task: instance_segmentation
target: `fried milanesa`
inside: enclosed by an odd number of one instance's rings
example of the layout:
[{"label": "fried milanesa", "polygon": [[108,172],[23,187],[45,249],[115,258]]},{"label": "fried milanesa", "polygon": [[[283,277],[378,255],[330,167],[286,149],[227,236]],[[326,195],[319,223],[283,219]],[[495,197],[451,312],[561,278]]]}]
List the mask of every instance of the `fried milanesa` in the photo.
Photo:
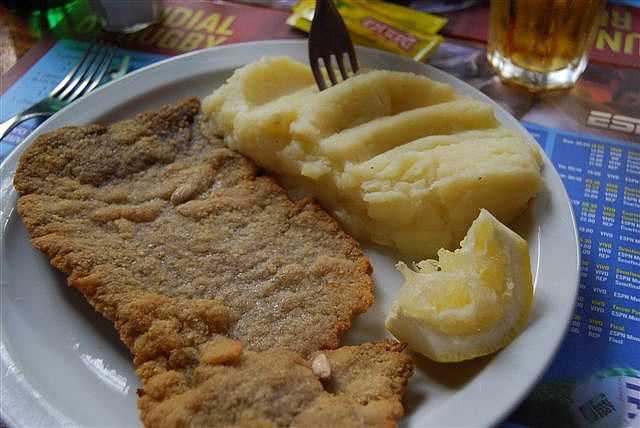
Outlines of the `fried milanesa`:
[{"label": "fried milanesa", "polygon": [[262,423],[266,425],[317,424],[315,417],[337,417],[358,424],[387,424],[401,415],[400,394],[412,368],[396,343],[369,344],[324,352],[336,369],[330,377],[321,382],[310,366],[314,352],[335,348],[354,317],[372,305],[371,266],[356,243],[311,198],[294,203],[271,178],[261,175],[252,162],[206,135],[198,99],[191,98],[107,127],[96,125],[63,128],[39,138],[22,156],[13,184],[21,195],[17,206],[34,246],[49,256],[52,264],[67,274],[69,284],[78,288],[97,311],[113,321],[124,343],[131,349],[144,387],[139,402],[144,423],[150,426]]},{"label": "fried milanesa", "polygon": [[[281,347],[261,352],[243,351],[240,343],[222,337],[216,346],[213,341],[209,343],[209,353],[224,354],[211,363],[201,362],[189,373],[193,384],[186,386],[182,375],[162,367],[158,368],[156,362],[144,363],[138,371],[142,378],[151,373],[151,379],[145,383],[145,395],[139,400],[145,423],[149,426],[306,426],[310,427],[391,426],[403,413],[400,397],[404,385],[412,370],[411,361],[401,352],[403,345],[389,341],[342,347],[335,350],[322,351],[331,374],[323,381],[311,370],[311,362]],[[235,342],[237,352],[227,352]],[[172,394],[172,399],[166,400],[167,391]],[[214,351],[217,345],[222,352]]]}]

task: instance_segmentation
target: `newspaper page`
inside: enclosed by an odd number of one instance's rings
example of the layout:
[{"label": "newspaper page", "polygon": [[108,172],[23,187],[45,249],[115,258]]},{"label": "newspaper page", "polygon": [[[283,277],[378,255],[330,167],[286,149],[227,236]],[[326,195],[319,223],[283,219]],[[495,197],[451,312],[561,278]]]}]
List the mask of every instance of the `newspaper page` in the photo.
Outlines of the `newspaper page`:
[{"label": "newspaper page", "polygon": [[[573,318],[564,343],[543,379],[506,423],[545,427],[550,419],[558,426],[617,426],[637,424],[640,419],[640,19],[639,8],[626,5],[609,5],[594,50],[599,50],[576,86],[570,91],[534,94],[501,84],[486,62],[482,31],[470,25],[471,33],[460,30],[470,18],[459,12],[448,27],[450,36],[429,59],[429,63],[463,80],[492,98],[523,123],[555,165],[567,189],[579,229],[581,264],[579,291]],[[287,11],[258,8],[237,4],[170,1],[161,26],[164,35],[120,36],[117,64],[125,57],[130,57],[130,71],[189,49],[198,49],[211,44],[225,44],[260,38],[305,37],[287,28],[281,15]],[[75,40],[60,39],[0,96],[0,121],[6,119],[44,96],[80,57],[85,45]],[[40,122],[32,119],[22,124],[0,142],[0,160],[4,159]],[[278,14],[267,27],[254,27],[256,8],[261,17],[271,12]],[[486,13],[486,7],[477,11],[468,13]]]}]

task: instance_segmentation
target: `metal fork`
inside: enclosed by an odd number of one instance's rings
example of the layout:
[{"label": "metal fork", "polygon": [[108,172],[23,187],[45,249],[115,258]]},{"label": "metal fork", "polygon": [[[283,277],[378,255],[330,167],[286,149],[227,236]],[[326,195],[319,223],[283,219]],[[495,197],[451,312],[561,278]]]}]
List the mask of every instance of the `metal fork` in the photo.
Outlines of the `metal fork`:
[{"label": "metal fork", "polygon": [[[335,58],[343,81],[358,70],[358,63],[354,47],[347,28],[332,0],[317,0],[308,40],[309,60],[314,77],[318,86],[321,91],[327,88],[320,60],[321,59],[332,86],[338,82],[331,57]],[[344,55],[348,55],[350,70],[345,66]]]},{"label": "metal fork", "polygon": [[79,61],[71,70],[47,96],[30,107],[0,124],[0,139],[6,136],[15,126],[24,121],[39,116],[50,116],[75,100],[96,88],[100,83],[109,69],[115,53],[115,47],[98,44],[90,44]]}]

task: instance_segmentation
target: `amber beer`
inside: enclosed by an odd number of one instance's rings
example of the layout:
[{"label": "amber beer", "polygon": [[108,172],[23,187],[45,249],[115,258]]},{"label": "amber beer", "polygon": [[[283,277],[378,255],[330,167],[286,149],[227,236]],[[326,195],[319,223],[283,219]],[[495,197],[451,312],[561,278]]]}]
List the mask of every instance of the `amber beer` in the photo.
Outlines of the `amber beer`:
[{"label": "amber beer", "polygon": [[588,52],[597,30],[600,14],[607,0],[491,0],[489,33],[487,51],[488,60],[503,80],[523,86],[534,91],[572,87],[587,66]]}]

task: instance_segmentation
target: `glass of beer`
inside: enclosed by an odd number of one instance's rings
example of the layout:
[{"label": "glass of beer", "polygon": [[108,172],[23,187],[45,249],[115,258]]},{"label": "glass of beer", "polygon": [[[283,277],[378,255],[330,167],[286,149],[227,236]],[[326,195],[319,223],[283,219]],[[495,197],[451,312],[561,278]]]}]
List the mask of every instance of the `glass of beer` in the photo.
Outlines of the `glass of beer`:
[{"label": "glass of beer", "polygon": [[607,0],[490,0],[490,20],[487,50],[487,59],[503,81],[521,86],[535,92],[545,90],[569,88],[573,86],[586,67],[588,60],[588,54],[599,24],[599,17]]}]

